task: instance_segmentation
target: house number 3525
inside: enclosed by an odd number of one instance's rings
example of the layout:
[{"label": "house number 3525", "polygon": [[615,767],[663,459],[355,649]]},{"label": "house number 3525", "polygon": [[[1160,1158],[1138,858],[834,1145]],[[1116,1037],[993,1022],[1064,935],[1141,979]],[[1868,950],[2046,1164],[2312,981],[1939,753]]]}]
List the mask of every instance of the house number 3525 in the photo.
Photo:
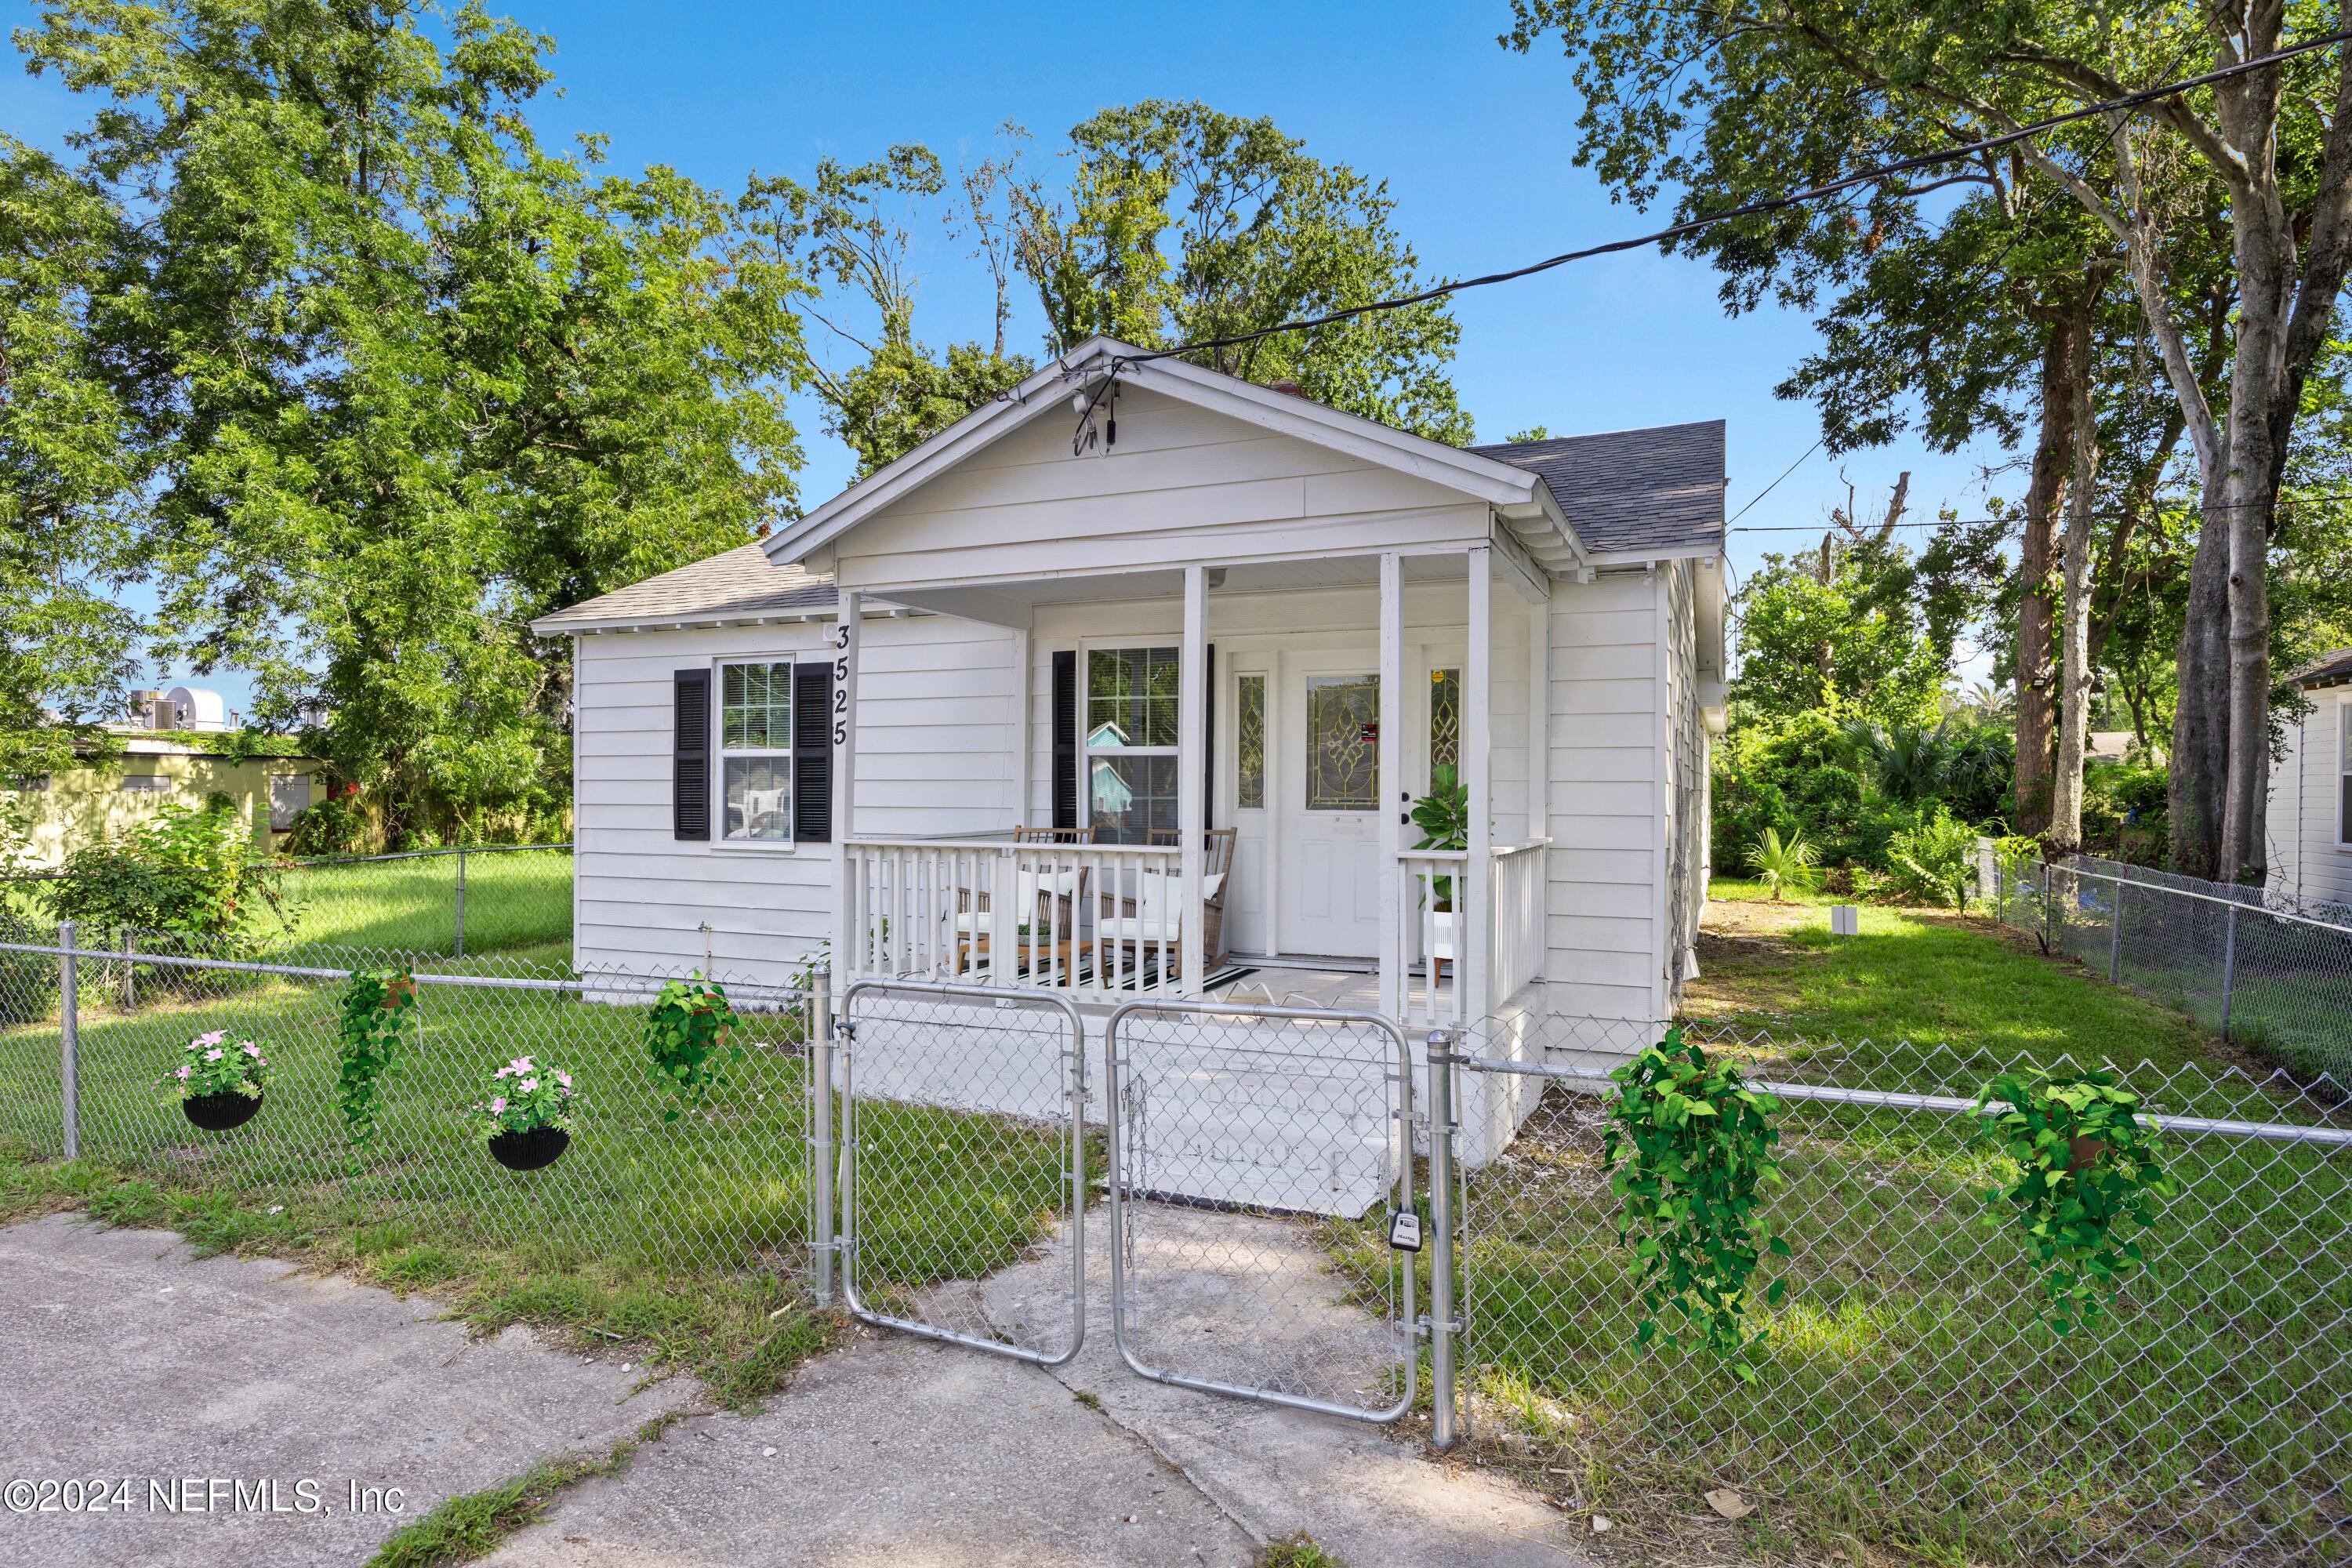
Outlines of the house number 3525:
[{"label": "house number 3525", "polygon": [[832,700],[834,721],[832,741],[835,746],[845,745],[850,668],[849,648],[853,633],[852,626],[845,620],[838,626],[835,637],[836,657],[835,665]]}]

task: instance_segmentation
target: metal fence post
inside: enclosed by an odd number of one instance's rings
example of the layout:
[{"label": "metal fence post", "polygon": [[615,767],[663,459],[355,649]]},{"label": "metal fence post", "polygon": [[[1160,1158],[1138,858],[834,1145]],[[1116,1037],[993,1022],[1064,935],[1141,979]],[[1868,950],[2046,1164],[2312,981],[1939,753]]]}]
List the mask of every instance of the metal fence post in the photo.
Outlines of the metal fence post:
[{"label": "metal fence post", "polygon": [[1455,1443],[1456,1388],[1454,1299],[1454,1149],[1455,1121],[1453,1073],[1459,1030],[1435,1028],[1427,1036],[1430,1114],[1431,1274],[1432,1373],[1432,1447],[1443,1453]]},{"label": "metal fence post", "polygon": [[77,922],[66,920],[58,927],[60,958],[62,1152],[67,1160],[79,1157],[79,1110]]},{"label": "metal fence post", "polygon": [[2111,984],[2119,984],[2122,936],[2122,920],[2126,883],[2120,878],[2114,880],[2114,897],[2112,910],[2109,978]]},{"label": "metal fence post", "polygon": [[834,1019],[832,1016],[829,967],[814,967],[810,972],[808,1024],[811,1050],[811,1205],[813,1293],[820,1307],[833,1302],[835,1252],[834,1140]]},{"label": "metal fence post", "polygon": [[121,930],[121,942],[124,960],[123,981],[123,999],[125,1012],[135,1012],[137,1004],[135,968],[135,929],[126,926]]},{"label": "metal fence post", "polygon": [[466,849],[462,844],[457,847],[456,860],[455,916],[455,956],[461,958],[465,955],[464,930],[466,883]]},{"label": "metal fence post", "polygon": [[2221,1008],[2221,1033],[2225,1042],[2229,1041],[2231,1035],[2234,977],[2234,954],[2238,921],[2238,905],[2233,901],[2225,907],[2225,937],[2222,962]]},{"label": "metal fence post", "polygon": [[2054,874],[2046,860],[2043,864],[2044,877],[2044,895],[2042,902],[2042,947],[2045,955],[2052,951],[2052,921],[2054,900]]}]

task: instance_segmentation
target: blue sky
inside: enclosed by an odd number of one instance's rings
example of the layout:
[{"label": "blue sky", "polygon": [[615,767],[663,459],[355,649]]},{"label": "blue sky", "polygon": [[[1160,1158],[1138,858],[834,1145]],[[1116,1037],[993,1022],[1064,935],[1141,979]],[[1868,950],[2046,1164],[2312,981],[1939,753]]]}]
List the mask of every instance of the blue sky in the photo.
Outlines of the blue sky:
[{"label": "blue sky", "polygon": [[[1578,101],[1557,51],[1508,53],[1494,41],[1509,18],[1507,5],[630,5],[523,0],[492,7],[553,37],[560,93],[533,116],[551,143],[583,131],[606,133],[616,170],[665,163],[706,184],[735,187],[752,171],[805,175],[820,155],[864,159],[897,141],[925,141],[951,166],[986,155],[1005,120],[1027,126],[1043,164],[1067,128],[1099,108],[1151,97],[1198,98],[1229,112],[1268,115],[1318,155],[1389,182],[1400,224],[1431,274],[1471,275],[1657,226],[1658,219],[1613,204],[1594,176],[1571,163]],[[1729,505],[1738,510],[1802,454],[1819,434],[1811,407],[1773,399],[1771,388],[1815,342],[1808,319],[1778,310],[1726,318],[1706,265],[1651,251],[1598,259],[1460,299],[1463,341],[1453,377],[1485,440],[1541,422],[1558,435],[1717,416],[1728,421]],[[1915,519],[1948,503],[1980,516],[1986,452],[1943,458],[1909,444],[1833,460],[1817,453],[1739,521],[1744,527],[1816,526],[1851,479],[1868,499],[1909,468]],[[985,275],[940,236],[924,236],[916,329],[931,342],[984,335],[989,308]],[[0,128],[50,143],[88,111],[50,81],[0,77]],[[810,458],[802,478],[803,504],[815,505],[845,483],[853,464],[806,404],[797,411]],[[1739,532],[1732,542],[1733,568],[1743,576],[1764,551],[1804,543],[1804,533]],[[1039,316],[1023,298],[1013,346],[1034,351]],[[10,0],[0,8],[13,28],[36,8]],[[1995,479],[1995,494],[2021,489],[2021,474]],[[214,678],[238,705],[244,681]]]}]

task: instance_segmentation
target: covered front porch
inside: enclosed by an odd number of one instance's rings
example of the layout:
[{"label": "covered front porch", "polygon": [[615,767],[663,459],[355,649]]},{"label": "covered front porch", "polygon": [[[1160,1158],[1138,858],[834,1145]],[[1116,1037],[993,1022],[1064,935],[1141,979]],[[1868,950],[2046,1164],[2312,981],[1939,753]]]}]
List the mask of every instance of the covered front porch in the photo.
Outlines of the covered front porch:
[{"label": "covered front porch", "polygon": [[[1232,558],[960,584],[843,589],[835,646],[836,879],[831,944],[840,978],[951,980],[1060,991],[1089,1009],[1154,995],[1365,1009],[1414,1029],[1488,1018],[1543,975],[1547,936],[1549,574],[1499,528],[1482,542],[1307,558]],[[941,726],[936,736],[955,775],[1019,804],[999,828],[942,836],[885,798],[860,799],[857,733],[886,717],[861,708],[861,626],[883,600],[898,610],[954,616],[997,628],[1013,644],[1010,721]],[[1449,777],[1459,779],[1459,847],[1424,848],[1412,807]]]}]

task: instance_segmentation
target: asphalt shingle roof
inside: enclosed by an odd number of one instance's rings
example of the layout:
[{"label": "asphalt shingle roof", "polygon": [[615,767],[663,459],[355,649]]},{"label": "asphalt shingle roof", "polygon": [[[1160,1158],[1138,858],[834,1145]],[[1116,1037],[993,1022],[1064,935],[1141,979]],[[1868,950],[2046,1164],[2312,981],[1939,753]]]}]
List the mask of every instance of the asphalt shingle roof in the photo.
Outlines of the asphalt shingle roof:
[{"label": "asphalt shingle roof", "polygon": [[667,619],[703,620],[824,609],[835,604],[835,593],[831,578],[798,566],[772,563],[756,542],[639,582],[541,618],[533,625],[546,631],[561,631],[583,625],[625,622],[657,622]]},{"label": "asphalt shingle roof", "polygon": [[1586,547],[1600,554],[1721,544],[1725,533],[1726,424],[1715,420],[1546,440],[1473,447],[1471,451],[1538,474],[1544,480]]},{"label": "asphalt shingle roof", "polygon": [[2312,688],[2341,684],[2352,679],[2352,648],[2342,648],[2323,655],[2308,665],[2294,672],[2292,678],[2298,685]]}]

